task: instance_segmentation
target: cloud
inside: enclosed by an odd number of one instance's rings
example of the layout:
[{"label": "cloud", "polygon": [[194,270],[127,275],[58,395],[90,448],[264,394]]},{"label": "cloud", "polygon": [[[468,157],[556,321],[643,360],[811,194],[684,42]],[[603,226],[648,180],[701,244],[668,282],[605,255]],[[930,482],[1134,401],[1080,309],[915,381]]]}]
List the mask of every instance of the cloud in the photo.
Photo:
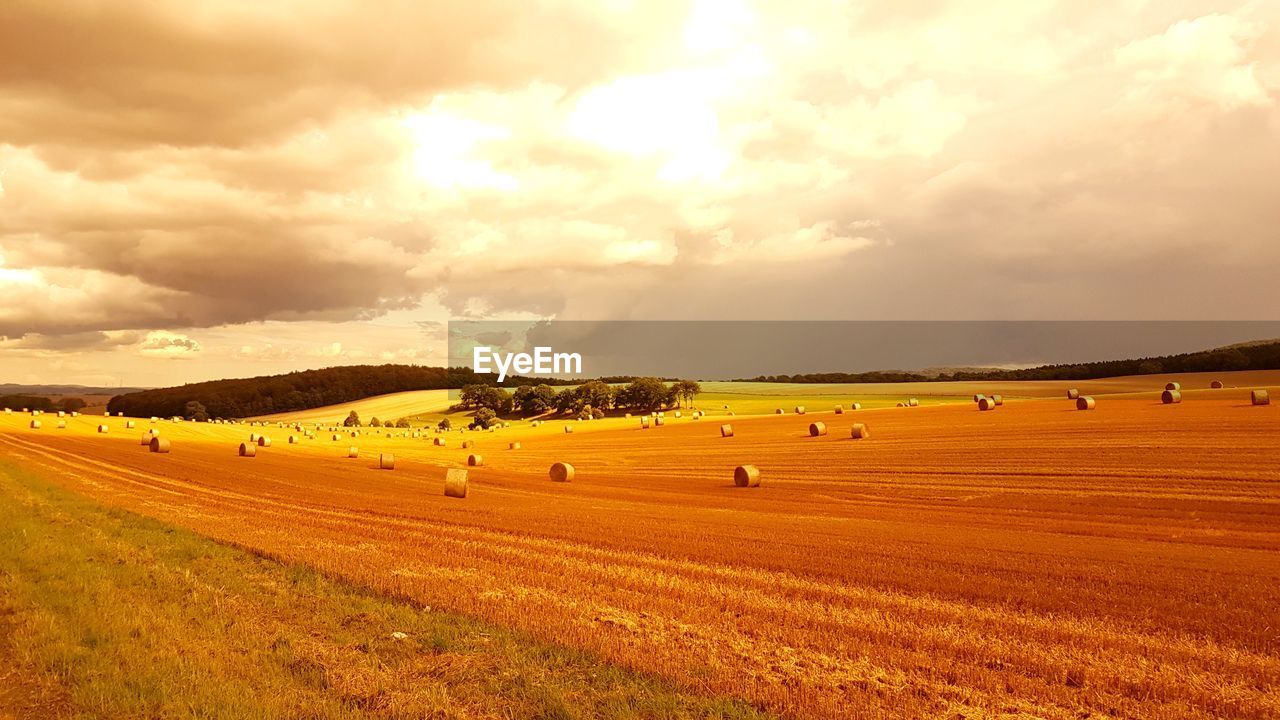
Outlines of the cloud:
[{"label": "cloud", "polygon": [[185,335],[161,331],[148,332],[145,338],[139,345],[139,353],[146,356],[172,358],[184,358],[200,352],[202,348],[198,342]]},{"label": "cloud", "polygon": [[[440,322],[451,315],[595,317],[866,317],[866,312],[973,317],[1247,317],[1280,302],[1264,272],[1279,263],[1271,189],[1280,183],[1280,9],[1275,4],[1123,3],[1099,9],[1012,0],[982,4],[720,0],[584,3],[392,3],[372,12],[365,3],[223,3],[194,10],[138,1],[55,3],[15,0],[0,6],[0,334],[29,353],[61,343],[89,352],[115,333],[169,332],[200,343],[183,367],[236,371],[239,365],[412,356],[411,344],[390,338],[378,323]],[[1195,275],[1200,291],[1150,299],[1175,270]]]}]

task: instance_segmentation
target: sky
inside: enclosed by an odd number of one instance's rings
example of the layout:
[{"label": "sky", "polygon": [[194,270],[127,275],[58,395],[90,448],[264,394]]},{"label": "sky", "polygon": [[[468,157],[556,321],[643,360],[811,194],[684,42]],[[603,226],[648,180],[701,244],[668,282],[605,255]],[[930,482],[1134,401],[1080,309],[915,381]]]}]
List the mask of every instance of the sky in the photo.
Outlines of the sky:
[{"label": "sky", "polygon": [[1276,319],[1280,301],[1280,3],[1173,0],[1043,1],[592,0],[566,1],[178,3],[136,0],[0,1],[0,382],[154,386],[354,363],[443,363],[449,319],[970,319]]}]

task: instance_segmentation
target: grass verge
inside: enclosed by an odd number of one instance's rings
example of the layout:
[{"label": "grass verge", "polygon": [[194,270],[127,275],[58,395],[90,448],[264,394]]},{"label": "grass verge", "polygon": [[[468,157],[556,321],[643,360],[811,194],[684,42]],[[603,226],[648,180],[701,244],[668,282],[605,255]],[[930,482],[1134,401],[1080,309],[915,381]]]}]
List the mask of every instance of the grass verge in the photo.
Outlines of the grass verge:
[{"label": "grass verge", "polygon": [[321,575],[305,567],[283,565],[128,512],[94,504],[10,463],[0,462],[0,669],[0,717],[385,718],[717,718],[741,720],[768,716],[742,703],[694,695],[604,663],[583,653],[551,645],[460,615],[412,606]]}]

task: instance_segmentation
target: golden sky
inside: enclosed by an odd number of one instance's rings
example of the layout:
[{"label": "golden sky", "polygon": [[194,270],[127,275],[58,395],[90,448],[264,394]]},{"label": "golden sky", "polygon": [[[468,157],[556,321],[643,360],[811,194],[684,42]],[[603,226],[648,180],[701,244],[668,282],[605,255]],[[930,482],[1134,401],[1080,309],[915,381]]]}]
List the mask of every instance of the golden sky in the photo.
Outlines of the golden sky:
[{"label": "golden sky", "polygon": [[808,0],[345,2],[0,1],[0,381],[152,385],[360,362],[442,362],[442,323],[452,317],[599,319],[1111,319],[1274,319],[1280,303],[1280,2],[1030,0],[846,2]]}]

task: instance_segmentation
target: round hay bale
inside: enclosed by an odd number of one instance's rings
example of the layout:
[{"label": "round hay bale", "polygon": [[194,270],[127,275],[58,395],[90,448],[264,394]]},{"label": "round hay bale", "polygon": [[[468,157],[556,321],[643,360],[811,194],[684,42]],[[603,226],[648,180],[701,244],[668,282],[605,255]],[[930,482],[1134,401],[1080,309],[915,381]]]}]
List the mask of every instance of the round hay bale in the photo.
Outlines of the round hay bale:
[{"label": "round hay bale", "polygon": [[149,445],[150,452],[155,453],[170,453],[171,444],[168,439],[157,436],[153,436]]},{"label": "round hay bale", "polygon": [[160,432],[158,428],[150,428],[147,432],[151,435],[155,436],[160,434]]},{"label": "round hay bale", "polygon": [[629,419],[633,416],[632,415],[631,413],[625,413],[624,416],[624,418]]},{"label": "round hay bale", "polygon": [[433,444],[436,446],[447,446],[447,439],[440,437],[434,438]]},{"label": "round hay bale", "polygon": [[574,478],[575,472],[573,465],[567,463],[557,462],[550,467],[549,476],[552,481],[559,482],[569,482]]},{"label": "round hay bale", "polygon": [[349,447],[348,453],[347,457],[350,459],[359,458],[359,452],[358,448],[353,446],[354,447]]},{"label": "round hay bale", "polygon": [[261,447],[271,447],[271,439],[266,436],[259,436],[257,444]]},{"label": "round hay bale", "polygon": [[982,397],[978,402],[978,409],[981,411],[988,411],[994,409],[996,405],[993,399],[986,397]]},{"label": "round hay bale", "polygon": [[851,404],[850,409],[855,411],[861,409],[861,404],[856,402]]},{"label": "round hay bale", "polygon": [[255,444],[258,440],[260,436],[255,433],[251,433],[249,436],[249,441]]},{"label": "round hay bale", "polygon": [[66,427],[66,421],[64,420],[59,420],[56,426],[57,429],[65,429]]},{"label": "round hay bale", "polygon": [[728,416],[733,416],[736,414],[732,411],[729,411],[725,414]]},{"label": "round hay bale", "polygon": [[839,404],[835,405],[834,410],[835,414],[840,415],[838,414],[843,414],[844,410],[843,411],[843,406]]},{"label": "round hay bale", "polygon": [[760,471],[755,465],[743,465],[735,468],[734,473],[734,484],[738,487],[760,487]]},{"label": "round hay bale", "polygon": [[470,454],[467,459],[467,465],[474,467],[483,466],[483,457],[478,454]]},{"label": "round hay bale", "polygon": [[34,419],[30,421],[29,426],[32,429],[41,429],[42,425],[41,421]]},{"label": "round hay bale", "polygon": [[573,432],[573,427],[570,425],[565,425],[564,428],[564,432],[567,434],[572,434]]},{"label": "round hay bale", "polygon": [[1262,406],[1269,405],[1269,395],[1267,390],[1263,389],[1251,391],[1251,401],[1253,406]]},{"label": "round hay bale", "polygon": [[1224,386],[1221,380],[1213,380],[1210,384],[1210,389],[1222,389]]},{"label": "round hay bale", "polygon": [[341,438],[338,434],[334,433],[333,435],[332,433],[331,440],[333,441],[337,441]]},{"label": "round hay bale", "polygon": [[908,401],[908,407],[915,407],[919,406],[919,402],[917,398],[910,398]]},{"label": "round hay bale", "polygon": [[66,412],[61,410],[57,412],[57,416],[58,418],[62,418],[66,416]]},{"label": "round hay bale", "polygon": [[1079,398],[1079,393],[1078,389],[1067,389],[1067,399],[1075,400]]},{"label": "round hay bale", "polygon": [[126,422],[126,429],[135,429],[136,425],[135,421],[131,420]]},{"label": "round hay bale", "polygon": [[650,426],[649,416],[641,416],[641,429],[648,429]]},{"label": "round hay bale", "polygon": [[682,412],[678,410],[674,412],[674,417],[678,419],[682,417]]},{"label": "round hay bale", "polygon": [[446,471],[444,490],[445,496],[461,499],[467,497],[468,481],[468,473],[465,469],[451,468]]},{"label": "round hay bale", "polygon": [[794,412],[798,415],[805,415],[805,406],[796,406]]},{"label": "round hay bale", "polygon": [[854,439],[865,439],[870,437],[869,429],[868,426],[862,423],[857,423],[852,426],[851,431],[851,437]]},{"label": "round hay bale", "polygon": [[520,442],[510,442],[509,445],[509,450],[519,450],[523,448]]},{"label": "round hay bale", "polygon": [[125,414],[121,411],[116,413],[117,417],[123,417],[124,415]]},{"label": "round hay bale", "polygon": [[971,400],[975,403],[979,403],[984,396],[985,398],[985,395],[980,393],[978,394],[973,395],[973,400]]},{"label": "round hay bale", "polygon": [[106,425],[99,425],[97,432],[101,434],[105,434],[109,432],[109,427]]},{"label": "round hay bale", "polygon": [[297,444],[298,442],[298,437],[291,434],[288,438],[287,442],[290,444]]},{"label": "round hay bale", "polygon": [[665,417],[660,416],[654,419],[654,426],[663,426],[665,423]]},{"label": "round hay bale", "polygon": [[255,457],[256,455],[257,446],[251,443],[240,443],[238,453],[242,457]]},{"label": "round hay bale", "polygon": [[474,445],[474,441],[469,440],[463,441],[462,446],[461,444],[462,449],[468,449]]},{"label": "round hay bale", "polygon": [[1076,400],[1076,405],[1078,410],[1092,410],[1096,408],[1096,401],[1090,396],[1079,396]]},{"label": "round hay bale", "polygon": [[151,441],[152,437],[155,437],[148,434],[143,434],[140,439],[140,446],[149,446]]},{"label": "round hay bale", "polygon": [[896,407],[900,408],[905,407],[904,403],[902,402],[898,402],[897,404],[896,402]]},{"label": "round hay bale", "polygon": [[731,424],[722,424],[720,428],[721,435],[726,438],[734,436],[734,432],[733,428]]},{"label": "round hay bale", "polygon": [[393,470],[395,466],[395,458],[393,454],[389,453],[381,453],[379,456],[379,469],[388,470]]},{"label": "round hay bale", "polygon": [[1175,389],[1167,389],[1162,392],[1161,398],[1162,404],[1178,404],[1182,402],[1182,396],[1180,391]]},{"label": "round hay bale", "polygon": [[785,414],[784,410],[780,408],[779,408],[775,410],[775,414]]},{"label": "round hay bale", "polygon": [[999,407],[1003,405],[1003,399],[1002,395],[994,394],[991,398],[995,406]]},{"label": "round hay bale", "polygon": [[1164,389],[1167,391],[1181,391],[1181,384],[1178,382],[1170,382],[1166,384]]},{"label": "round hay bale", "polygon": [[821,422],[814,422],[809,425],[809,435],[812,437],[824,436],[828,434],[828,429],[825,423]]}]

